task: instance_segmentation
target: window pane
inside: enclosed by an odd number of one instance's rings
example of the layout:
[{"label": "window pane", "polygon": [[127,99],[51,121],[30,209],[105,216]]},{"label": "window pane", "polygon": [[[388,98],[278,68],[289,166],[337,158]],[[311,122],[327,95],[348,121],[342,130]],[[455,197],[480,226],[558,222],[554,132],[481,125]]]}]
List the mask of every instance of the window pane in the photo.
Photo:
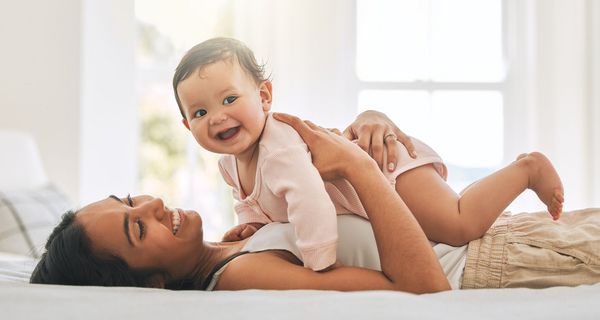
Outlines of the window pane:
[{"label": "window pane", "polygon": [[503,156],[503,118],[502,97],[499,92],[461,91],[436,91],[432,94],[422,91],[367,90],[360,93],[359,98],[359,108],[361,112],[368,109],[375,109],[386,113],[405,133],[418,138],[428,144],[439,153],[448,167],[449,173],[448,183],[457,193],[473,182],[497,170],[501,163]]},{"label": "window pane", "polygon": [[502,15],[501,0],[404,0],[400,1],[384,0],[357,0],[357,75],[361,81],[406,81],[427,80],[455,82],[500,82],[504,77],[502,43]]},{"label": "window pane", "polygon": [[430,95],[425,91],[404,91],[382,90],[366,90],[359,93],[359,112],[371,109],[375,109],[383,112],[399,126],[401,130],[422,140],[427,141],[431,140],[431,130],[425,124],[431,116],[430,103]]},{"label": "window pane", "polygon": [[357,0],[357,74],[360,79],[366,81],[410,81],[427,78],[429,73],[427,69],[428,49],[428,1],[414,0],[405,0],[401,1],[391,0]]},{"label": "window pane", "polygon": [[501,28],[502,24],[501,0],[433,0],[431,8],[431,47],[432,79],[438,81],[501,81],[503,77],[503,70]]},{"label": "window pane", "polygon": [[429,123],[432,129],[436,132],[435,137],[429,144],[441,154],[446,162],[465,167],[494,167],[499,165],[503,158],[503,118],[502,95],[498,92],[464,91],[435,91],[432,96],[433,109]]}]

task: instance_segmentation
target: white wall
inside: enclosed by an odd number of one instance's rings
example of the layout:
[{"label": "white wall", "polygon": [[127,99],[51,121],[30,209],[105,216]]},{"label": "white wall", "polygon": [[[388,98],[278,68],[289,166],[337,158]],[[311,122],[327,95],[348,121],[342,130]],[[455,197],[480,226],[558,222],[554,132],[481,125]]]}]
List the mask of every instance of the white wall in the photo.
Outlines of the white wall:
[{"label": "white wall", "polygon": [[589,29],[588,40],[590,45],[588,53],[588,59],[591,72],[589,78],[588,88],[590,93],[590,105],[589,103],[590,116],[588,120],[591,150],[590,162],[591,166],[590,174],[591,184],[590,188],[592,200],[590,204],[591,205],[600,207],[600,111],[600,1],[588,0],[589,5],[588,16],[588,31]]},{"label": "white wall", "polygon": [[0,18],[0,38],[2,42],[2,54],[0,61],[0,127],[31,132],[39,145],[43,162],[50,179],[65,191],[75,203],[85,203],[113,193],[122,195],[134,191],[137,172],[137,107],[135,101],[134,59],[135,37],[134,0],[62,0],[58,1],[24,0],[3,2]]},{"label": "white wall", "polygon": [[81,95],[81,125],[80,203],[87,203],[112,194],[123,196],[128,193],[134,193],[137,175],[138,123],[135,87],[135,66],[134,57],[136,38],[134,4],[134,0],[84,0],[82,13],[83,21]]},{"label": "white wall", "polygon": [[21,0],[19,1],[3,1],[0,13],[0,39],[2,39],[0,61],[0,128],[9,128],[27,131],[33,134],[39,146],[45,167],[50,179],[64,189],[72,199],[77,199],[79,191],[80,145],[80,111],[79,107],[80,91],[80,78],[81,0],[44,1],[40,0]]},{"label": "white wall", "polygon": [[343,0],[320,1],[322,0],[284,1],[256,0],[252,1],[236,0],[235,3],[233,36],[241,40],[254,50],[257,57],[267,59],[267,66],[273,70],[273,111],[289,112],[314,121],[326,127],[344,127],[356,117],[358,84],[355,72],[355,14],[355,1]]},{"label": "white wall", "polygon": [[591,167],[590,158],[590,139],[588,126],[589,108],[588,110],[589,96],[587,82],[590,68],[587,57],[588,46],[587,42],[586,7],[585,1],[538,2],[538,24],[537,80],[537,134],[535,138],[538,146],[550,154],[564,179],[566,198],[566,206],[583,207],[590,199],[589,171]]},{"label": "white wall", "polygon": [[510,66],[506,102],[508,114],[506,128],[508,144],[507,154],[511,155],[530,150],[542,150],[552,159],[563,179],[565,190],[565,209],[572,209],[600,205],[600,197],[597,179],[600,166],[598,155],[600,146],[597,127],[599,110],[597,89],[599,72],[597,64],[599,60],[598,46],[600,42],[597,29],[598,14],[593,18],[592,12],[598,11],[597,1],[589,0],[567,0],[535,1],[509,0],[507,9],[512,16],[509,32],[517,37],[509,45]]}]

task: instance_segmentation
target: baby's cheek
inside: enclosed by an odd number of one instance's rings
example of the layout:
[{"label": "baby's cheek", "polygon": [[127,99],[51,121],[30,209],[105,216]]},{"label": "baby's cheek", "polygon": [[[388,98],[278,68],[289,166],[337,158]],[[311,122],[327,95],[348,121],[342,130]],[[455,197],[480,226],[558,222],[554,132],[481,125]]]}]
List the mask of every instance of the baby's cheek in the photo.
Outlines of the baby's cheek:
[{"label": "baby's cheek", "polygon": [[203,128],[199,126],[194,126],[192,127],[191,128],[191,132],[193,136],[199,145],[204,146],[209,142],[209,136],[207,131]]}]

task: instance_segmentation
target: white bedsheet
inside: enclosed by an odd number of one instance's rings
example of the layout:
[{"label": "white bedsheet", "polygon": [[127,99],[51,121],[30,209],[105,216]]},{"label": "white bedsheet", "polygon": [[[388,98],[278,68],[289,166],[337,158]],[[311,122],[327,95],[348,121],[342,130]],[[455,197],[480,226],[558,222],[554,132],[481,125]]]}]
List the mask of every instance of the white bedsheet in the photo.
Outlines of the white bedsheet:
[{"label": "white bedsheet", "polygon": [[0,312],[2,319],[192,319],[337,319],[462,319],[600,319],[600,286],[559,287],[540,290],[526,289],[494,289],[454,291],[420,296],[405,293],[377,291],[347,293],[328,291],[276,291],[254,290],[230,292],[172,291],[156,289],[53,286],[2,282],[0,286]]},{"label": "white bedsheet", "polygon": [[37,285],[26,283],[35,261],[25,257],[0,253],[0,319],[7,319],[212,319],[262,319],[369,319],[442,319],[446,320],[483,319],[600,319],[600,285],[572,287],[560,287],[545,289],[506,289],[460,290],[433,294],[419,295],[397,292],[378,291],[345,293],[341,292],[304,290],[284,291],[253,290],[225,292],[175,291],[139,288],[87,287],[48,285]]}]

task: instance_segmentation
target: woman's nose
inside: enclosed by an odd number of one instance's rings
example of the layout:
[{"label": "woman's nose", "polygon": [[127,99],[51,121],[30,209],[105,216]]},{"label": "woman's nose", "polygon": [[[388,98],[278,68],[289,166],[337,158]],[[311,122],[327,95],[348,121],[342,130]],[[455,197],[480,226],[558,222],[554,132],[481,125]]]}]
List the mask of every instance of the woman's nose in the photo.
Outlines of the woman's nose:
[{"label": "woman's nose", "polygon": [[165,212],[165,208],[163,200],[159,198],[152,198],[142,203],[138,208],[140,211],[140,215],[149,216],[153,216],[158,220],[162,220],[164,216]]}]

